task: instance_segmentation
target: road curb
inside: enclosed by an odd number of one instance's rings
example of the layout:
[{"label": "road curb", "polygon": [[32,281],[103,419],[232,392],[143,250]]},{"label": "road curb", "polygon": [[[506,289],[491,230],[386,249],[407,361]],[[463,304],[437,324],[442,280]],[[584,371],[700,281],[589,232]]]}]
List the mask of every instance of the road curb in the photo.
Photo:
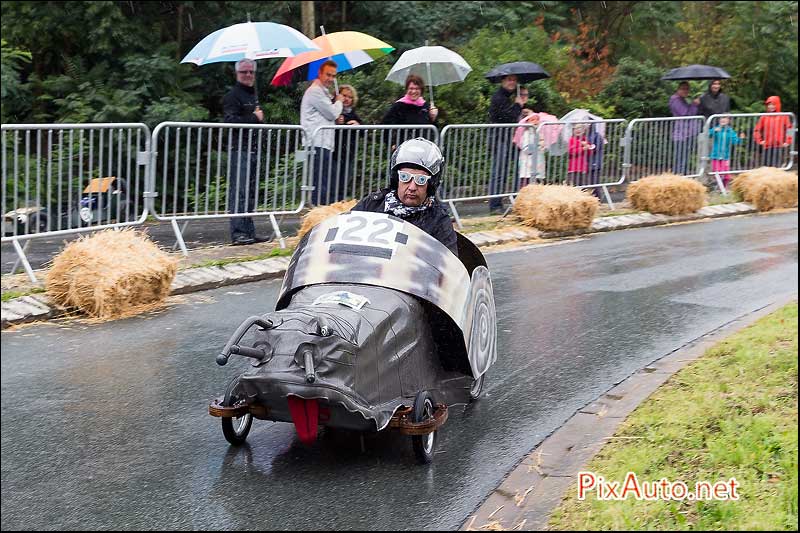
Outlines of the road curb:
[{"label": "road curb", "polygon": [[[698,220],[756,213],[756,209],[751,204],[741,203],[707,206],[692,214],[671,216],[646,213],[598,218],[594,220],[591,228],[561,232],[545,232],[524,228],[510,228],[506,230],[491,230],[467,234],[468,238],[479,247],[491,246],[510,242],[536,238],[551,239],[617,230],[661,225]],[[178,295],[227,286],[282,277],[289,262],[288,256],[254,261],[232,263],[222,266],[191,268],[179,271],[173,281],[170,295]],[[49,299],[40,294],[11,299],[0,306],[0,329],[24,323],[55,318],[69,314],[69,310],[56,307]],[[38,305],[24,299],[38,297]]]},{"label": "road curb", "polygon": [[551,514],[560,504],[569,487],[574,483],[577,475],[601,449],[628,415],[677,372],[700,357],[715,344],[797,299],[797,293],[776,302],[746,313],[691,341],[635,372],[577,411],[522,459],[503,481],[462,525],[461,530],[546,530]]}]

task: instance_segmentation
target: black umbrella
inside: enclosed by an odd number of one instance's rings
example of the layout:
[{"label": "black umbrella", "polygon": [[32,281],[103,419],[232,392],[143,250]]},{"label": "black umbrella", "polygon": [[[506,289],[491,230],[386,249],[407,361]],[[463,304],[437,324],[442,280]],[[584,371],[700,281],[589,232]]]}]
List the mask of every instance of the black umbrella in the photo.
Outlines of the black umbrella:
[{"label": "black umbrella", "polygon": [[519,83],[526,83],[551,77],[540,65],[530,62],[514,62],[500,65],[495,67],[486,74],[484,77],[495,83],[500,82],[503,77],[509,75],[516,75]]},{"label": "black umbrella", "polygon": [[731,77],[726,71],[718,67],[703,65],[689,65],[689,66],[672,69],[669,73],[661,78],[661,80],[702,80],[727,79]]}]

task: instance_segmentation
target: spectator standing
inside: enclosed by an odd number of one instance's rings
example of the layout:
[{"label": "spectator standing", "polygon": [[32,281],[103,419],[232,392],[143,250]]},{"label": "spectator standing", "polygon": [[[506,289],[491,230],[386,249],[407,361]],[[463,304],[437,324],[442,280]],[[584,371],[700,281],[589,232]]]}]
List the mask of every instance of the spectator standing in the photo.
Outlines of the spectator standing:
[{"label": "spectator standing", "polygon": [[518,123],[529,127],[518,127],[514,136],[514,142],[520,150],[518,163],[519,183],[520,189],[530,184],[532,179],[536,179],[543,180],[545,176],[545,150],[544,135],[539,136],[538,143],[538,147],[534,145],[536,134],[536,129],[539,125],[541,121],[540,114],[536,113],[525,113],[523,109],[524,118]]},{"label": "spectator standing", "polygon": [[336,183],[331,183],[332,155],[334,150],[335,138],[333,130],[323,130],[316,137],[312,137],[316,129],[322,126],[332,126],[343,110],[343,96],[339,94],[332,98],[330,90],[333,85],[337,72],[337,64],[331,59],[321,64],[318,71],[318,76],[312,83],[305,92],[301,104],[300,119],[308,140],[314,148],[313,183],[315,187],[311,202],[317,205],[324,205],[335,201],[335,196],[344,192],[342,184]]},{"label": "spectator standing", "polygon": [[699,112],[707,118],[715,114],[725,114],[730,113],[731,104],[728,95],[723,92],[721,88],[721,80],[717,79],[710,82],[707,92],[700,97]]},{"label": "spectator standing", "polygon": [[589,141],[587,134],[589,127],[585,124],[575,124],[569,141],[568,152],[569,156],[568,163],[568,184],[575,186],[587,185],[586,181],[588,176],[590,155],[596,150],[597,146]]},{"label": "spectator standing", "polygon": [[[792,123],[787,115],[765,116],[760,117],[754,130],[754,139],[763,151],[762,163],[767,166],[779,167],[782,161],[784,149],[791,145],[792,138],[789,132]],[[769,96],[765,102],[767,113],[781,113],[781,99],[777,96]]]},{"label": "spectator standing", "polygon": [[745,138],[745,134],[738,135],[730,124],[730,117],[724,116],[719,118],[719,124],[709,130],[709,136],[712,141],[712,150],[710,156],[712,163],[712,172],[724,174],[722,177],[725,186],[727,187],[730,176],[728,173],[730,169],[731,150],[733,145],[737,145],[741,143],[741,139]]},{"label": "spectator standing", "polygon": [[[488,140],[491,163],[491,170],[488,194],[494,195],[503,193],[503,185],[507,179],[512,156],[510,147],[514,128],[492,128],[489,132]],[[523,106],[527,103],[527,96],[517,96],[512,102],[511,97],[515,92],[517,87],[517,75],[508,75],[501,78],[500,86],[491,98],[488,116],[490,123],[499,124],[515,124],[520,120]],[[502,213],[502,198],[496,196],[489,199],[490,213]]]},{"label": "spectator standing", "polygon": [[[255,209],[255,199],[257,188],[256,172],[258,148],[255,144],[255,136],[245,129],[232,130],[230,141],[229,164],[230,172],[228,180],[228,214],[247,213]],[[249,59],[242,59],[235,64],[236,82],[223,98],[224,123],[243,124],[261,124],[264,118],[254,86],[255,82],[256,62]],[[243,245],[264,242],[270,239],[256,236],[253,217],[231,217],[230,222],[230,234],[232,245]]]},{"label": "spectator standing", "polygon": [[[673,125],[672,131],[673,159],[672,171],[679,175],[685,175],[690,151],[691,140],[698,134],[698,124],[688,120],[676,120]],[[689,92],[689,82],[683,81],[678,86],[677,91],[669,98],[669,107],[673,117],[685,117],[697,115],[699,110],[700,100],[696,98],[690,103],[686,102]]]},{"label": "spectator standing", "polygon": [[[340,201],[345,199],[350,188],[350,174],[354,172],[355,161],[358,144],[358,131],[340,130],[337,133],[338,141],[336,147],[335,181],[343,186],[336,196],[336,200]],[[336,120],[337,125],[357,126],[362,124],[362,120],[358,115],[355,109],[358,102],[357,90],[352,86],[346,84],[339,86],[339,93],[343,98],[343,108],[342,113]]]},{"label": "spectator standing", "polygon": [[438,116],[438,108],[432,106],[421,96],[424,89],[424,81],[418,76],[413,74],[406,77],[405,86],[406,91],[405,95],[394,103],[383,117],[381,123],[389,125],[428,125],[433,124]]}]

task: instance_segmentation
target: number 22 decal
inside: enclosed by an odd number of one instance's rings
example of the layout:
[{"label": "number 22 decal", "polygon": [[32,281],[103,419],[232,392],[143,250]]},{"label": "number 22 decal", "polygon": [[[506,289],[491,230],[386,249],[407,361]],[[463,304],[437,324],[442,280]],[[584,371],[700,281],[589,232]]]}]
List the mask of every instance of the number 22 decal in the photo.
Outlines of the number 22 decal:
[{"label": "number 22 decal", "polygon": [[374,245],[390,246],[391,241],[380,237],[388,234],[395,228],[395,224],[389,219],[376,219],[368,220],[367,218],[358,216],[350,216],[346,223],[349,225],[341,235],[341,239],[344,241],[363,243]]}]

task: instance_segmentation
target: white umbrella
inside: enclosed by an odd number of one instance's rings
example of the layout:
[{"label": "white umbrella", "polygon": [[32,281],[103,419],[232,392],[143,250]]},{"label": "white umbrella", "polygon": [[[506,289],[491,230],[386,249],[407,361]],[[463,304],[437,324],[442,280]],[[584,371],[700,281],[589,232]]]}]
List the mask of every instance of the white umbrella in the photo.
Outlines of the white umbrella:
[{"label": "white umbrella", "polygon": [[442,46],[424,46],[404,52],[388,73],[386,80],[404,85],[407,77],[413,74],[421,77],[430,88],[431,106],[434,107],[432,87],[457,82],[463,81],[472,69],[460,55]]},{"label": "white umbrella", "polygon": [[247,22],[233,25],[216,31],[202,39],[183,59],[180,63],[193,63],[197,65],[219,62],[232,62],[247,58],[254,60],[279,57],[291,57],[304,52],[320,50],[320,48],[307,37],[295,29],[288,26],[271,22]]}]

